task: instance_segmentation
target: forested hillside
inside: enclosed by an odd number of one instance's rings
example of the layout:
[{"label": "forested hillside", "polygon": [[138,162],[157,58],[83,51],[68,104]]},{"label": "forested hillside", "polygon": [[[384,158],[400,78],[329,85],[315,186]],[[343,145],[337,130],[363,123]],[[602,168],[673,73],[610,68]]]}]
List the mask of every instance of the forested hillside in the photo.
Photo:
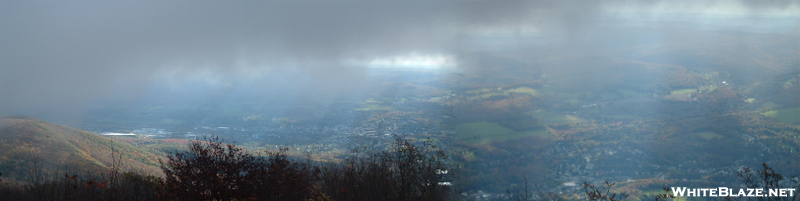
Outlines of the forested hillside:
[{"label": "forested hillside", "polygon": [[138,170],[158,174],[158,161],[164,154],[158,154],[125,144],[116,142],[111,139],[89,132],[69,127],[46,122],[35,118],[18,116],[11,116],[0,119],[0,157],[0,170],[3,174],[5,182],[27,182],[32,175],[30,171],[39,170],[45,175],[49,176],[55,174],[57,170],[64,171],[69,169],[92,174],[101,174],[107,172],[112,167],[112,157],[121,158],[121,169],[131,171]]}]

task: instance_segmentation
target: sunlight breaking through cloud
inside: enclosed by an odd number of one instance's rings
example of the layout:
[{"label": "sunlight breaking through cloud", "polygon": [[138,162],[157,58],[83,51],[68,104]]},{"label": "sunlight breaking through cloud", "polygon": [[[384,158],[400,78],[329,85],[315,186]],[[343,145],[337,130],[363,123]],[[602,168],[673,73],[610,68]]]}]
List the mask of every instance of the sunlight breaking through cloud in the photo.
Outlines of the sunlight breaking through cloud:
[{"label": "sunlight breaking through cloud", "polygon": [[408,55],[399,56],[384,58],[376,58],[370,61],[362,62],[354,62],[354,63],[366,66],[370,68],[398,68],[421,69],[440,69],[451,68],[457,66],[455,59],[449,56],[437,55],[428,55],[410,54]]}]

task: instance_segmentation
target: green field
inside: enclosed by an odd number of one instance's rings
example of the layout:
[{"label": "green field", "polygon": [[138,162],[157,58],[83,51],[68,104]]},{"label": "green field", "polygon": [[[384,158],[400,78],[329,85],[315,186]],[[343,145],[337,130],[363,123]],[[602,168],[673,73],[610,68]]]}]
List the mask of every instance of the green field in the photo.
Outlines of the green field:
[{"label": "green field", "polygon": [[782,122],[789,124],[795,125],[799,125],[800,123],[800,107],[793,107],[791,108],[786,108],[775,110],[773,110],[762,113],[762,115],[770,117]]},{"label": "green field", "polygon": [[460,141],[472,144],[482,143],[486,143],[494,141],[500,141],[518,139],[532,136],[551,137],[552,135],[547,131],[543,129],[537,130],[531,130],[518,132],[495,123],[487,122],[472,122],[470,123],[459,124],[457,127],[456,138]]},{"label": "green field", "polygon": [[506,93],[520,93],[529,94],[532,96],[536,96],[539,94],[537,90],[535,89],[530,88],[526,87],[518,87],[520,88],[509,89],[511,90],[506,90]]},{"label": "green field", "polygon": [[696,133],[694,134],[709,140],[710,140],[714,138],[722,138],[723,136],[714,132],[710,131],[703,131],[705,132]]},{"label": "green field", "polygon": [[474,98],[478,98],[483,99],[490,98],[492,96],[498,96],[507,95],[507,93],[486,93],[476,96],[474,96]]},{"label": "green field", "polygon": [[473,138],[478,137],[478,138],[483,137],[514,134],[516,132],[511,129],[502,126],[495,123],[487,122],[473,122],[471,123],[466,123],[457,125],[457,139],[464,140]]},{"label": "green field", "polygon": [[539,109],[540,110],[528,111],[523,114],[531,115],[538,120],[539,124],[546,125],[558,124],[569,123],[576,123],[586,121],[571,115],[567,115],[550,112]]},{"label": "green field", "polygon": [[692,93],[696,91],[696,89],[682,89],[678,90],[675,90],[671,91],[671,94],[685,94]]}]

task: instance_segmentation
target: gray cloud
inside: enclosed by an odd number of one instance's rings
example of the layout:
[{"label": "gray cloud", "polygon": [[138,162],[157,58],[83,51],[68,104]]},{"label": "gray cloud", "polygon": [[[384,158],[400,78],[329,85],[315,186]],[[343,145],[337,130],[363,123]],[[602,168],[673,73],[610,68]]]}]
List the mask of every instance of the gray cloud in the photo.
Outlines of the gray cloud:
[{"label": "gray cloud", "polygon": [[[353,86],[362,74],[359,68],[349,67],[341,61],[408,54],[414,52],[425,54],[458,54],[466,49],[475,50],[467,40],[474,34],[506,32],[526,33],[531,31],[544,37],[564,38],[581,37],[597,15],[618,8],[630,8],[634,11],[649,12],[665,10],[669,12],[686,8],[701,9],[706,6],[725,10],[728,3],[738,5],[732,12],[740,12],[742,6],[749,14],[768,14],[797,7],[797,1],[709,1],[679,4],[658,1],[378,1],[253,1],[232,3],[212,1],[3,1],[0,7],[0,113],[36,111],[75,107],[99,98],[113,95],[127,98],[145,93],[155,83],[165,88],[170,87],[157,79],[178,79],[177,88],[182,80],[201,79],[192,77],[210,75],[219,82],[231,84],[245,75],[266,74],[277,69],[308,69],[307,77],[295,80],[312,81],[333,85],[348,80],[344,86]],[[287,85],[294,80],[285,79]]]}]

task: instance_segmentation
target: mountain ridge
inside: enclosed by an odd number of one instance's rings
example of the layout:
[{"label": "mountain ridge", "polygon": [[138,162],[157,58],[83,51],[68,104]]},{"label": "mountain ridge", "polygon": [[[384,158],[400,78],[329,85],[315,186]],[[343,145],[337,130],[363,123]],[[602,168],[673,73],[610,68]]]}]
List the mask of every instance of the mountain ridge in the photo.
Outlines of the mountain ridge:
[{"label": "mountain ridge", "polygon": [[24,182],[31,179],[31,171],[40,170],[46,177],[58,173],[71,170],[85,171],[90,174],[103,174],[114,166],[112,158],[122,159],[118,166],[122,171],[141,171],[149,173],[158,173],[158,160],[164,157],[157,154],[89,132],[66,126],[43,121],[35,118],[22,116],[7,116],[0,118],[0,150],[4,150],[0,155],[0,172],[4,173],[4,181],[17,182]]}]

